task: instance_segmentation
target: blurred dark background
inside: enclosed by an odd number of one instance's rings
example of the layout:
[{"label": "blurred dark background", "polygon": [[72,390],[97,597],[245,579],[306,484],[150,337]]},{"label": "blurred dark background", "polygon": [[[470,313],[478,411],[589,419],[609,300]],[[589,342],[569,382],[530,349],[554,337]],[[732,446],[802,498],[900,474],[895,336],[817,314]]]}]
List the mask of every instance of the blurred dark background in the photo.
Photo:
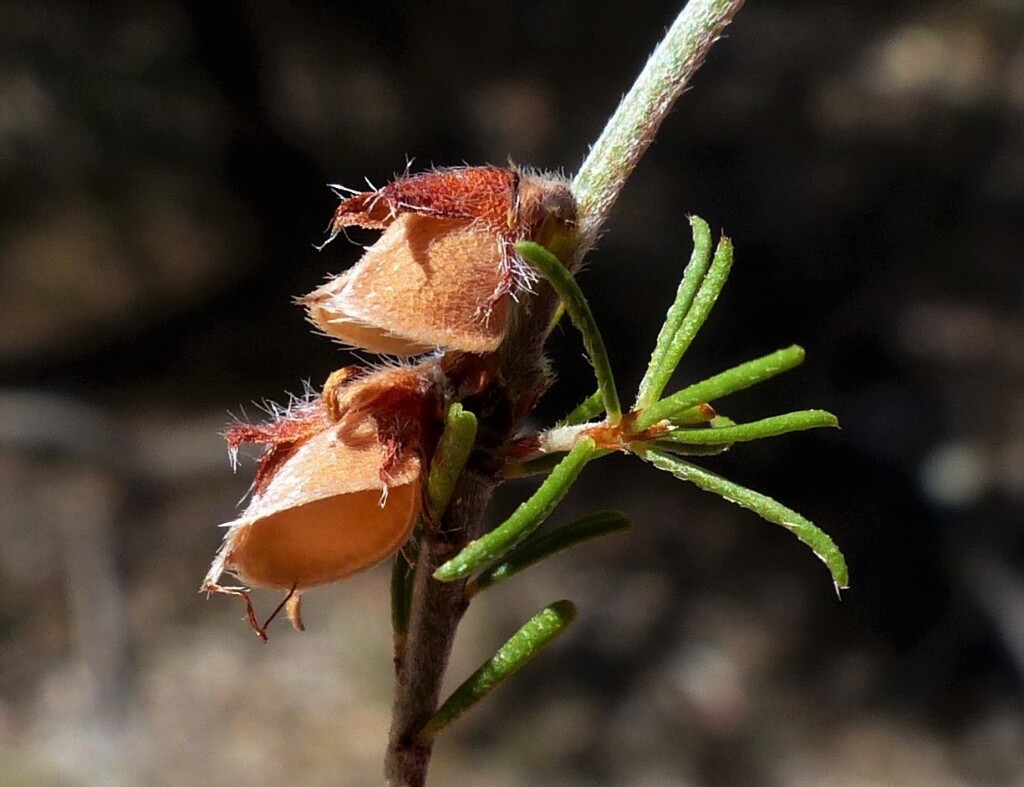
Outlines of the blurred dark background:
[{"label": "blurred dark background", "polygon": [[[805,368],[728,401],[725,412],[740,420],[807,406],[833,409],[845,428],[737,448],[705,465],[794,506],[831,532],[850,560],[853,586],[838,602],[822,566],[793,537],[741,510],[621,457],[590,468],[555,521],[604,505],[623,508],[637,521],[633,533],[568,554],[486,595],[469,613],[454,655],[453,680],[465,675],[538,607],[562,596],[578,601],[582,617],[561,642],[442,738],[433,783],[505,785],[1024,785],[1024,578],[1021,574],[1024,476],[1024,6],[1012,0],[813,3],[752,0],[685,95],[628,186],[580,283],[591,297],[624,386],[635,386],[689,250],[688,212],[733,236],[738,258],[730,284],[679,373],[681,383],[796,341],[810,353]],[[252,466],[232,476],[218,432],[230,418],[322,380],[352,357],[311,332],[291,300],[355,260],[360,250],[342,241],[315,252],[335,202],[324,183],[383,182],[402,167],[513,161],[572,172],[677,9],[677,3],[539,2],[60,3],[0,1],[0,784],[377,784],[388,721],[391,672],[385,567],[307,597],[305,636],[278,625],[266,647],[249,632],[234,601],[195,594]],[[540,407],[537,424],[552,422],[594,387],[577,336],[562,329],[550,349],[561,379]],[[495,520],[528,490],[512,483],[494,501]]]}]

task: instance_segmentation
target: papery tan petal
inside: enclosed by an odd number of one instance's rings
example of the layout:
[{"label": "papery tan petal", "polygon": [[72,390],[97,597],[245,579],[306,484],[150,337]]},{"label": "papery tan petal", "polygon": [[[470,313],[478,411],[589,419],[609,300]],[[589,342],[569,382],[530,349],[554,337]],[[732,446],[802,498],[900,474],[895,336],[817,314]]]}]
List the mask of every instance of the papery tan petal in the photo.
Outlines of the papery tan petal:
[{"label": "papery tan petal", "polygon": [[408,454],[391,469],[387,495],[383,506],[380,474],[382,451],[378,440],[354,446],[342,442],[337,427],[324,431],[305,442],[276,471],[264,492],[255,497],[239,518],[231,522],[222,547],[207,576],[205,586],[215,585],[225,570],[249,585],[297,592],[340,580],[379,562],[396,551],[408,539],[419,512],[421,500],[420,461],[415,453]]},{"label": "papery tan petal", "polygon": [[493,351],[500,343],[506,330],[510,296],[493,299],[501,283],[504,259],[501,239],[479,223],[406,213],[396,219],[354,267],[303,298],[311,321],[323,331],[344,343],[370,351],[404,356],[422,353],[439,347],[477,353]]}]

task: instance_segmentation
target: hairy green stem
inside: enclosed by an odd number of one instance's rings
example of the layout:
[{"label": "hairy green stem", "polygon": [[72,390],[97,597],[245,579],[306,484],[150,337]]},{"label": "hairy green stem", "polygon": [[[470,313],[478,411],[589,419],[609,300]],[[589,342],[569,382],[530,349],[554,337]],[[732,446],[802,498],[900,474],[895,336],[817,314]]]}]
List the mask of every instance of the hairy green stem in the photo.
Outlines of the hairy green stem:
[{"label": "hairy green stem", "polygon": [[690,0],[674,22],[650,57],[631,89],[623,98],[573,180],[572,188],[579,204],[581,244],[586,250],[592,245],[627,180],[655,137],[663,121],[706,57],[711,48],[744,4],[744,0]]}]

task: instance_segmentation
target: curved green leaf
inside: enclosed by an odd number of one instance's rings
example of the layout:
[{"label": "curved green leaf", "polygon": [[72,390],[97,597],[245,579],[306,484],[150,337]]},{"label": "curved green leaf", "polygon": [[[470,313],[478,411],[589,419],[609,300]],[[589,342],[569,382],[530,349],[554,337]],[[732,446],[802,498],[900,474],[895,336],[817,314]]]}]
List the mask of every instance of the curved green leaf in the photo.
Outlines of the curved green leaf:
[{"label": "curved green leaf", "polygon": [[441,581],[452,581],[463,578],[501,558],[543,523],[566,494],[588,461],[594,457],[596,447],[593,439],[585,438],[566,455],[529,499],[523,502],[507,520],[496,528],[470,543],[458,554],[435,571],[434,577]]},{"label": "curved green leaf", "polygon": [[843,555],[831,538],[803,516],[765,495],[749,489],[674,456],[648,448],[640,453],[642,457],[660,469],[718,495],[757,514],[767,521],[784,527],[813,550],[828,568],[838,591],[848,587],[848,570]]},{"label": "curved green leaf", "polygon": [[540,611],[525,624],[499,649],[495,655],[481,666],[449,696],[416,737],[419,742],[424,743],[432,739],[449,724],[465,713],[513,674],[520,669],[572,623],[577,614],[577,608],[570,601],[562,600],[550,605]]}]

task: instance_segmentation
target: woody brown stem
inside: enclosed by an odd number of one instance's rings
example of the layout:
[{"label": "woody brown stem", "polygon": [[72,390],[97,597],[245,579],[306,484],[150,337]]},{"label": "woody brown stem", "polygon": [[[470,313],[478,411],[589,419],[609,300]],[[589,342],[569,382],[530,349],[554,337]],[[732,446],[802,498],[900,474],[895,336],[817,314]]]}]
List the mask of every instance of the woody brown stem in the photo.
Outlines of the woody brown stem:
[{"label": "woody brown stem", "polygon": [[558,303],[550,287],[544,287],[524,303],[501,352],[503,372],[483,398],[489,403],[480,418],[481,457],[472,458],[459,479],[449,507],[438,526],[425,529],[415,569],[408,632],[403,651],[396,655],[396,690],[385,772],[392,786],[417,787],[424,785],[434,742],[416,739],[439,705],[440,691],[458,624],[468,605],[464,581],[438,582],[432,573],[480,534],[486,506],[498,482],[498,473],[485,469],[487,448],[505,444],[519,427],[517,402],[537,400],[550,381],[542,353],[548,325]]},{"label": "woody brown stem", "polygon": [[396,691],[385,771],[391,784],[406,787],[418,787],[424,784],[434,741],[420,742],[415,736],[430,719],[439,704],[441,686],[458,624],[468,605],[464,591],[465,581],[445,583],[435,580],[432,575],[436,568],[458,553],[479,531],[485,509],[495,485],[492,478],[467,470],[459,481],[449,509],[438,527],[428,528],[422,539],[415,569],[408,634],[403,652],[397,662]]}]

